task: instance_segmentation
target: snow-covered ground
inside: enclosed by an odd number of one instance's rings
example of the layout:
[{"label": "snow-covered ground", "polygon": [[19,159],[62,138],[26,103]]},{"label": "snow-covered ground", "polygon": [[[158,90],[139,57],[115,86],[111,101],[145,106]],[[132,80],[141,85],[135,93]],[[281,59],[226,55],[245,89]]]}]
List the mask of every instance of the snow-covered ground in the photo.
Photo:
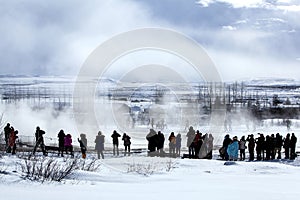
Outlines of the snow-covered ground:
[{"label": "snow-covered ground", "polygon": [[[300,177],[300,157],[293,161],[286,160],[265,162],[237,162],[233,165],[224,165],[224,161],[216,160],[219,152],[215,151],[213,160],[199,160],[147,157],[144,152],[147,147],[146,136],[151,126],[141,126],[127,132],[132,138],[132,148],[143,148],[143,153],[133,155],[129,157],[113,157],[107,154],[105,159],[95,161],[101,167],[95,171],[76,170],[62,182],[47,182],[43,183],[22,178],[22,171],[20,166],[25,160],[18,158],[20,153],[14,156],[4,154],[0,159],[0,200],[7,200],[28,199],[32,200],[65,199],[136,199],[140,200],[169,199],[241,199],[245,200],[262,199],[299,199],[300,193],[299,187]],[[32,141],[35,128],[38,124],[47,132],[45,140],[47,146],[57,140],[57,133],[62,128],[68,133],[72,133],[76,145],[77,133],[72,114],[68,109],[60,113],[53,113],[53,108],[46,108],[42,110],[33,110],[21,101],[19,105],[0,103],[0,113],[4,113],[4,121],[9,122],[20,131],[19,136],[27,137]],[[294,132],[299,142],[300,134],[300,120],[293,120],[291,130],[287,131],[287,127],[280,124],[280,120],[263,120],[263,126],[252,127],[252,121],[248,119],[249,127],[246,127],[245,119],[239,115],[239,121],[233,121],[232,131],[225,131],[221,134],[215,136],[215,145],[220,145],[225,134],[241,137],[243,135],[262,133],[266,134],[274,134],[278,132],[284,136],[289,132]],[[116,127],[105,111],[100,113],[104,113],[105,121],[101,120],[99,127],[106,137],[105,148],[109,151],[112,146],[111,133]],[[49,83],[51,79],[38,78],[34,81],[29,77],[19,77],[21,85],[27,80],[30,89],[33,85],[41,88],[50,85],[50,90],[58,87],[57,91],[64,91],[65,88],[60,85]],[[173,131],[181,133],[183,137],[182,146],[186,153],[186,131],[179,126],[168,126],[163,132],[166,138]],[[94,139],[97,132],[87,132],[89,147],[94,149]],[[209,132],[210,128],[209,124],[193,126],[204,133]],[[10,83],[11,77],[5,77],[0,78],[0,84]],[[62,77],[59,81],[63,85],[74,79]],[[59,164],[67,161],[62,158],[54,157]],[[87,160],[90,161],[96,156],[89,153]],[[289,84],[300,84],[293,81]],[[297,152],[300,147],[298,141]],[[109,86],[111,81],[107,81]],[[49,100],[45,98],[45,103]]]},{"label": "snow-covered ground", "polygon": [[[300,175],[300,158],[293,161],[253,162],[237,162],[233,165],[224,165],[224,161],[214,160],[202,160],[176,159],[140,156],[122,157],[110,157],[96,162],[101,165],[97,171],[91,172],[81,170],[77,170],[63,182],[49,182],[41,183],[22,179],[20,170],[18,168],[17,162],[22,162],[18,157],[4,155],[0,161],[2,169],[5,173],[1,173],[0,181],[1,199],[9,200],[24,199],[36,200],[71,199],[136,199],[140,200],[167,199],[241,199],[245,200],[262,199],[299,199],[300,193],[299,187]],[[139,165],[141,170],[137,173],[130,169],[135,169]],[[63,158],[55,158],[61,162],[63,162]]]}]

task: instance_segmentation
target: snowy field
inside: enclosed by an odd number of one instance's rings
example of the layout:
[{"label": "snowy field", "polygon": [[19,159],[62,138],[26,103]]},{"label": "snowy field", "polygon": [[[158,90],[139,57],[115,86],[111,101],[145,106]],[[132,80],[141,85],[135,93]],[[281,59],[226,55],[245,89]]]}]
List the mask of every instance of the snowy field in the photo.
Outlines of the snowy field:
[{"label": "snowy field", "polygon": [[[3,199],[9,200],[24,199],[38,200],[67,199],[140,199],[146,200],[161,199],[240,199],[248,200],[257,199],[298,199],[300,195],[299,185],[300,177],[300,158],[293,161],[253,162],[245,162],[239,161],[232,165],[224,165],[224,161],[214,160],[202,160],[176,159],[140,156],[122,157],[111,157],[107,159],[95,161],[101,166],[94,172],[81,170],[77,170],[61,182],[44,182],[32,181],[21,178],[22,174],[17,163],[24,162],[19,157],[4,155],[0,161],[1,167],[0,187]],[[63,158],[55,158],[60,162],[64,162]]]},{"label": "snowy field", "polygon": [[[116,157],[105,155],[105,160],[96,160],[95,164],[100,167],[96,171],[91,171],[80,168],[75,170],[61,182],[52,181],[35,181],[24,178],[25,174],[21,166],[24,166],[25,160],[21,158],[22,154],[18,152],[16,156],[4,154],[0,156],[0,190],[2,194],[0,200],[7,200],[28,199],[32,200],[65,199],[136,199],[140,200],[169,199],[241,199],[245,200],[262,199],[299,199],[300,193],[300,157],[294,161],[278,160],[267,162],[250,162],[238,161],[232,165],[224,165],[224,161],[217,160],[218,156],[217,150],[214,151],[213,160],[197,160],[151,157],[146,156],[147,141],[145,138],[151,126],[141,126],[127,132],[132,137],[132,148],[142,149],[142,153],[137,153],[127,157],[122,156]],[[54,112],[52,108],[47,107],[42,110],[33,110],[25,103],[21,101],[17,104],[0,103],[0,110],[4,115],[3,121],[10,123],[20,131],[19,136],[33,141],[34,131],[37,124],[46,131],[45,140],[46,145],[52,144],[57,145],[57,132],[63,128],[67,133],[71,133],[74,139],[73,146],[79,146],[75,139],[80,135],[76,128],[71,109],[67,109],[60,113]],[[294,132],[299,142],[300,134],[300,120],[292,120],[291,130],[287,131],[287,126],[279,125],[281,121],[276,119],[272,120],[264,120],[261,126],[252,127],[251,119],[248,127],[246,127],[244,117],[239,117],[240,121],[233,121],[232,130],[223,132],[217,135],[213,133],[215,140],[216,150],[221,144],[225,135],[229,133],[232,138],[235,134],[239,138],[244,135],[263,133],[266,135],[279,133],[284,136],[289,132]],[[111,123],[115,120],[105,112],[99,112],[104,113],[105,121],[100,119],[99,128],[105,136],[105,150],[111,150],[112,146],[111,133],[117,127]],[[183,130],[183,126],[169,126],[163,130],[166,139],[172,131],[181,133],[183,138],[182,145],[184,154],[186,151],[186,136],[187,130]],[[94,140],[97,132],[87,132],[89,149],[94,149]],[[50,154],[46,159],[52,159],[61,165],[67,165],[67,159],[54,156]],[[204,133],[209,132],[210,128],[209,124],[202,125],[192,124],[197,129]],[[29,84],[28,89],[40,84],[49,86],[49,82],[42,79]],[[87,162],[94,162],[95,155],[88,152]],[[66,78],[61,78],[62,85],[66,83]],[[300,151],[300,146],[298,141],[296,151]],[[2,84],[6,83],[6,79],[2,77]],[[58,90],[65,90],[59,86]],[[45,98],[45,102],[51,100]]]}]

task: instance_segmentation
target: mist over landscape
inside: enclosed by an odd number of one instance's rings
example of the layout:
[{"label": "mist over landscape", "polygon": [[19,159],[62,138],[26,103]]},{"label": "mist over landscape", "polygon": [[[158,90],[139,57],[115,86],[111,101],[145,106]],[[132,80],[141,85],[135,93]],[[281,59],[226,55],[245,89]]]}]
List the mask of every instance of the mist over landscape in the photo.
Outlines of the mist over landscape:
[{"label": "mist over landscape", "polygon": [[192,199],[196,198],[213,199],[267,199],[286,200],[299,199],[300,135],[300,0],[102,0],[66,0],[62,1],[12,0],[0,0],[0,186],[0,199],[14,200],[31,199],[126,199]]}]

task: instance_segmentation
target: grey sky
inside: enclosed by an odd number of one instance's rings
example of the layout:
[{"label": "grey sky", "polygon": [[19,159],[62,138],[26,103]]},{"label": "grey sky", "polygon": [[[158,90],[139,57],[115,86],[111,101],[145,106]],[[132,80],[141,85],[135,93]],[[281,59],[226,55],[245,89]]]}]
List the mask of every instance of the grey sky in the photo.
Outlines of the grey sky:
[{"label": "grey sky", "polygon": [[159,27],[170,28],[187,35],[197,41],[203,46],[216,64],[222,77],[226,80],[232,80],[255,77],[283,77],[300,79],[300,21],[300,0],[245,0],[241,1],[233,0],[126,0],[119,1],[115,0],[106,0],[102,1],[90,0],[86,1],[74,0],[59,1],[17,0],[6,1],[0,0],[0,52],[0,74],[51,75],[76,75],[82,64],[89,54],[102,42],[117,34],[137,28],[148,27]]}]

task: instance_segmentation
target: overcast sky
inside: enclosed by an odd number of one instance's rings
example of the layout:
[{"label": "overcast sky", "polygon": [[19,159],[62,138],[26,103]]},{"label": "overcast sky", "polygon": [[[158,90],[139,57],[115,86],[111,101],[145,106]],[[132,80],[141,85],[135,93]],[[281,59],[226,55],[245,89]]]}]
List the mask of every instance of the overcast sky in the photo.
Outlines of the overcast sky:
[{"label": "overcast sky", "polygon": [[203,46],[216,65],[221,75],[224,80],[239,80],[247,78],[270,77],[279,77],[300,79],[300,0],[104,0],[100,1],[94,0],[53,0],[49,1],[31,0],[0,0],[0,74],[47,75],[76,75],[84,61],[93,50],[103,42],[117,34],[137,28],[150,27],[159,27],[172,29],[187,35]]}]

